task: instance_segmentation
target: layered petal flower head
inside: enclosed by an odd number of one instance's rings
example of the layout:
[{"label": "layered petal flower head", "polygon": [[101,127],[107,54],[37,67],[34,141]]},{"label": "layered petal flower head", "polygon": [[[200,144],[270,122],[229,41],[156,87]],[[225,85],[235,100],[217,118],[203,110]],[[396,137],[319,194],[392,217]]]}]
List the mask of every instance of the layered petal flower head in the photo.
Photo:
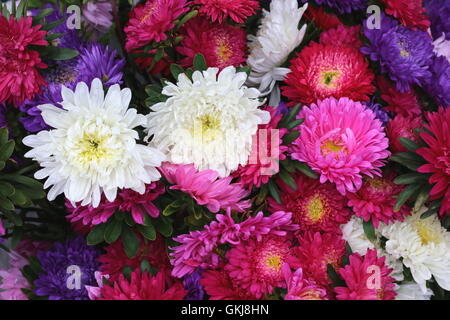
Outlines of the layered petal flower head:
[{"label": "layered petal flower head", "polygon": [[399,139],[401,136],[417,143],[419,139],[419,134],[414,130],[421,128],[422,124],[422,119],[419,117],[404,117],[399,114],[392,119],[387,126],[386,131],[390,144],[390,149],[393,153],[402,152],[407,152],[407,150],[401,143]]},{"label": "layered petal flower head", "polygon": [[385,10],[387,14],[391,15],[398,19],[404,26],[413,28],[413,29],[417,28],[426,31],[431,25],[428,17],[425,13],[425,10],[421,3],[427,0],[380,0],[387,6]]},{"label": "layered petal flower head", "polygon": [[37,69],[47,69],[47,65],[42,62],[39,52],[32,49],[32,46],[44,46],[49,43],[44,39],[47,31],[41,30],[41,25],[32,26],[32,17],[21,17],[16,21],[12,14],[8,21],[4,16],[0,15],[0,103],[7,102],[14,103],[17,107],[26,99],[31,99],[34,94],[41,92],[41,87],[47,83]]},{"label": "layered petal flower head", "polygon": [[267,124],[270,119],[270,113],[257,108],[264,103],[258,100],[259,90],[252,88],[248,88],[243,85],[247,77],[245,72],[236,72],[235,67],[228,67],[219,72],[218,68],[209,68],[204,72],[195,71],[191,80],[184,74],[180,74],[177,84],[167,82],[161,93],[169,97],[166,101],[153,105],[149,115],[147,125],[148,137],[152,137],[151,143],[166,154],[169,161],[175,164],[194,164],[196,169],[201,170],[211,169],[217,171],[220,177],[226,177],[240,165],[245,165],[248,161],[252,145],[252,136],[256,133],[259,124]]},{"label": "layered petal flower head", "polygon": [[342,97],[347,97],[356,101],[369,101],[369,95],[374,94],[375,88],[372,82],[374,78],[373,72],[369,68],[369,66],[363,55],[356,49],[350,46],[338,46],[330,44],[325,45],[320,43],[312,42],[309,46],[303,49],[295,58],[291,60],[291,72],[287,75],[285,80],[286,86],[282,86],[282,94],[291,100],[290,105],[301,103],[307,104],[314,103],[319,99],[333,97],[338,99]]},{"label": "layered petal flower head", "polygon": [[166,179],[170,183],[174,185],[169,188],[172,190],[180,190],[188,194],[194,198],[199,205],[205,205],[211,212],[216,213],[220,210],[229,208],[234,211],[242,212],[251,205],[250,200],[241,200],[249,195],[249,192],[245,190],[240,183],[231,184],[232,177],[219,178],[217,172],[213,170],[206,170],[198,172],[193,165],[174,165],[166,162],[160,169]]},{"label": "layered petal flower head", "polygon": [[249,40],[250,53],[247,62],[251,68],[251,72],[247,82],[248,85],[258,87],[263,96],[270,93],[274,87],[276,81],[281,81],[290,70],[286,68],[281,67],[293,50],[301,44],[306,30],[306,23],[298,30],[299,23],[308,6],[307,4],[299,8],[297,0],[273,0],[270,4],[270,11],[263,10],[263,17],[256,36],[250,35]]},{"label": "layered petal flower head", "polygon": [[259,7],[259,2],[255,0],[193,0],[192,3],[199,6],[199,13],[208,17],[213,22],[217,21],[220,23],[226,19],[229,18],[235,22],[239,23],[243,23],[246,18],[255,14]]},{"label": "layered petal flower head", "polygon": [[355,192],[362,186],[362,176],[367,175],[371,177],[375,174],[380,176],[380,169],[384,164],[383,160],[391,154],[387,151],[388,143],[381,122],[375,118],[375,114],[360,103],[344,98],[338,99],[330,98],[315,104],[303,108],[298,117],[306,120],[299,126],[300,136],[292,145],[292,158],[307,163],[312,169],[320,174],[320,183],[328,181],[336,184],[337,190],[342,194],[348,192]]},{"label": "layered petal flower head", "polygon": [[295,272],[292,272],[291,269],[286,262],[282,267],[283,275],[287,285],[287,292],[283,300],[328,300],[326,290],[319,286],[313,281],[305,279],[302,269],[298,268]]},{"label": "layered petal flower head", "polygon": [[450,107],[450,61],[448,61],[446,57],[442,56],[437,57],[433,57],[432,62],[431,60],[430,70],[432,74],[432,77],[424,80],[424,87],[428,93],[432,96],[438,105],[445,107]]},{"label": "layered petal flower head", "polygon": [[228,273],[222,268],[215,270],[209,270],[204,272],[200,281],[206,292],[210,296],[210,300],[256,300],[256,297],[249,292],[246,288],[239,287],[230,277]]},{"label": "layered petal flower head", "polygon": [[170,30],[175,26],[173,23],[179,16],[188,11],[186,0],[148,0],[143,4],[137,5],[130,13],[130,18],[128,23],[124,30],[127,36],[126,49],[128,52],[146,45],[154,41],[159,42],[167,39],[166,31]]},{"label": "layered petal flower head", "polygon": [[422,111],[417,98],[413,90],[403,92],[397,91],[395,84],[381,76],[377,76],[377,84],[381,92],[381,97],[388,105],[384,108],[395,116],[398,114],[406,118],[413,117],[417,117],[421,115]]},{"label": "layered petal flower head", "polygon": [[208,66],[213,67],[217,67],[221,70],[228,66],[233,66],[238,67],[246,61],[246,53],[247,49],[246,40],[246,34],[244,30],[237,26],[233,26],[226,23],[212,23],[203,17],[198,17],[188,22],[181,31],[183,38],[181,45],[177,47],[177,51],[186,57],[180,60],[180,64],[184,67],[191,67],[195,56],[198,52],[203,55]]},{"label": "layered petal flower head", "polygon": [[426,12],[430,19],[431,23],[430,31],[433,36],[433,39],[437,39],[439,37],[443,34],[445,34],[446,39],[450,41],[450,19],[447,18],[450,16],[450,2],[443,0],[424,0],[424,4],[426,9]]},{"label": "layered petal flower head", "polygon": [[334,288],[337,300],[394,300],[396,296],[394,289],[395,285],[394,283],[395,279],[391,275],[392,269],[388,268],[385,262],[386,257],[377,257],[377,250],[368,250],[363,257],[358,253],[351,254],[349,258],[349,264],[338,270],[339,275],[342,277],[346,284],[346,287],[338,287]]},{"label": "layered petal flower head", "polygon": [[92,82],[90,92],[85,82],[78,83],[75,91],[62,87],[62,109],[50,104],[40,106],[44,120],[53,129],[28,136],[23,140],[24,144],[32,148],[25,156],[38,161],[42,168],[34,174],[37,179],[47,178],[45,188],[51,187],[48,193],[48,199],[52,202],[59,194],[64,193],[67,199],[73,203],[81,202],[81,205],[98,206],[103,192],[109,201],[115,201],[118,189],[131,189],[142,194],[146,191],[146,185],[161,178],[157,168],[164,159],[164,155],[156,149],[135,143],[139,135],[133,128],[145,124],[145,117],[138,114],[135,109],[127,109],[131,99],[131,90],[122,89],[117,85],[110,87],[105,98],[102,83],[98,78]]}]

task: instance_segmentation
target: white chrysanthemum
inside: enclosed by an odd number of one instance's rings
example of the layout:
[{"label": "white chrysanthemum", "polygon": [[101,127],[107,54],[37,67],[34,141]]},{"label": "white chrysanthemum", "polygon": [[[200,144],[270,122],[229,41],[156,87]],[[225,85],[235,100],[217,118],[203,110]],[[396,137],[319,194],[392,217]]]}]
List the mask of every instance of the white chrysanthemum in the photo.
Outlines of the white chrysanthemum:
[{"label": "white chrysanthemum", "polygon": [[397,292],[396,299],[397,300],[430,300],[430,298],[433,294],[433,293],[428,287],[425,293],[423,292],[418,284],[414,282],[407,282],[399,285],[395,288],[396,294]]},{"label": "white chrysanthemum", "polygon": [[412,216],[406,218],[404,222],[398,221],[392,224],[388,225],[381,224],[379,228],[382,235],[388,239],[386,243],[386,251],[397,259],[402,258],[403,264],[409,268],[414,279],[420,287],[423,293],[426,293],[426,281],[431,279],[432,275],[442,289],[450,290],[450,233],[443,228],[438,217],[434,215],[425,219],[420,218],[421,214],[425,208],[418,212],[413,212]]},{"label": "white chrysanthemum", "polygon": [[403,265],[400,260],[397,259],[391,255],[381,248],[378,238],[380,236],[376,229],[377,241],[376,239],[375,243],[369,240],[366,236],[363,227],[363,223],[362,219],[355,216],[351,216],[353,217],[347,223],[340,226],[342,232],[342,236],[344,240],[348,243],[353,252],[359,253],[361,255],[365,255],[368,249],[376,249],[379,257],[385,256],[385,263],[389,268],[394,269],[390,275],[397,281],[401,281],[404,279],[403,270]]},{"label": "white chrysanthemum", "polygon": [[102,83],[96,78],[92,83],[90,92],[85,82],[78,83],[75,92],[63,86],[61,91],[63,99],[61,103],[63,109],[48,104],[39,106],[44,122],[55,129],[28,136],[23,140],[24,144],[33,148],[25,156],[38,161],[43,168],[35,173],[35,178],[40,179],[47,178],[44,188],[52,186],[47,195],[50,201],[63,192],[72,203],[80,202],[84,205],[92,204],[94,207],[98,206],[103,192],[109,201],[115,201],[118,187],[132,189],[140,193],[145,193],[145,185],[161,178],[157,168],[164,159],[164,155],[156,149],[137,144],[138,134],[133,128],[144,125],[146,121],[145,116],[137,114],[136,109],[128,109],[132,92],[128,89],[121,90],[118,84],[110,87],[105,98]]},{"label": "white chrysanthemum", "polygon": [[263,95],[266,95],[272,91],[276,82],[283,80],[289,69],[280,67],[286,60],[291,52],[302,42],[306,29],[306,23],[299,31],[298,27],[300,20],[308,5],[306,4],[299,8],[297,0],[272,0],[270,7],[270,12],[264,10],[262,21],[256,36],[249,35],[249,45],[251,52],[247,61],[252,70],[247,82],[249,86],[258,86]]},{"label": "white chrysanthemum", "polygon": [[192,81],[184,74],[180,74],[177,84],[169,83],[164,87],[162,93],[169,97],[166,102],[159,103],[152,106],[152,111],[148,116],[148,137],[153,136],[151,143],[166,154],[170,162],[178,164],[188,164],[193,163],[198,170],[212,169],[217,171],[221,177],[227,176],[241,165],[245,165],[251,152],[252,136],[256,133],[259,124],[267,124],[270,120],[270,114],[257,108],[264,103],[258,101],[259,91],[253,88],[248,88],[243,85],[247,77],[246,73],[241,72],[237,73],[234,67],[227,67],[218,74],[218,68],[210,68],[203,72],[195,71],[192,77]]}]

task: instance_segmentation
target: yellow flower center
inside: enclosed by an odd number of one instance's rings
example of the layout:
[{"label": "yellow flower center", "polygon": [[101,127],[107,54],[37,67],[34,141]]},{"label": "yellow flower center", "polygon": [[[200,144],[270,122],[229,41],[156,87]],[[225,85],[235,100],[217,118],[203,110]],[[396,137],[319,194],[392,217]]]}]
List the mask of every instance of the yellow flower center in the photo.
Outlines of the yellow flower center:
[{"label": "yellow flower center", "polygon": [[417,232],[423,244],[426,245],[431,242],[438,244],[441,242],[441,238],[436,234],[433,231],[430,227],[430,225],[426,223],[428,221],[420,220],[416,222]]},{"label": "yellow flower center", "polygon": [[326,71],[322,72],[322,83],[326,86],[332,88],[333,88],[336,86],[336,82],[339,78],[340,76],[340,72],[338,71],[332,70],[330,71]]},{"label": "yellow flower center", "polygon": [[334,141],[330,140],[321,146],[321,150],[324,155],[326,155],[331,152],[335,152],[336,153],[342,150],[343,148],[343,146],[336,144]]},{"label": "yellow flower center", "polygon": [[380,189],[383,188],[384,184],[383,180],[377,177],[369,180],[371,181],[369,182],[371,186],[372,187],[376,189]]},{"label": "yellow flower center", "polygon": [[282,265],[281,257],[278,255],[273,255],[266,258],[266,265],[270,268],[274,269],[277,271],[281,269],[281,263]]},{"label": "yellow flower center", "polygon": [[314,196],[309,202],[307,206],[307,213],[309,217],[314,223],[318,221],[323,217],[326,212],[324,202],[320,196],[321,195],[314,195]]},{"label": "yellow flower center", "polygon": [[110,159],[112,155],[110,149],[108,147],[106,142],[110,137],[109,135],[103,136],[97,132],[91,134],[85,133],[82,138],[78,143],[78,150],[80,150],[78,157],[80,162],[84,164],[88,163],[97,162],[106,159]]},{"label": "yellow flower center", "polygon": [[400,55],[404,57],[408,57],[409,55],[408,51],[404,50],[406,49],[401,49],[400,51]]},{"label": "yellow flower center", "polygon": [[140,23],[144,23],[154,12],[156,8],[156,2],[147,8],[146,9],[144,15],[141,17],[140,22]]},{"label": "yellow flower center", "polygon": [[218,41],[217,48],[217,55],[220,62],[224,63],[228,61],[232,57],[233,53],[231,49],[227,40],[223,39],[222,39]]},{"label": "yellow flower center", "polygon": [[204,141],[212,141],[216,139],[221,132],[220,127],[221,121],[219,116],[212,113],[198,117],[194,125],[193,132],[194,136]]}]

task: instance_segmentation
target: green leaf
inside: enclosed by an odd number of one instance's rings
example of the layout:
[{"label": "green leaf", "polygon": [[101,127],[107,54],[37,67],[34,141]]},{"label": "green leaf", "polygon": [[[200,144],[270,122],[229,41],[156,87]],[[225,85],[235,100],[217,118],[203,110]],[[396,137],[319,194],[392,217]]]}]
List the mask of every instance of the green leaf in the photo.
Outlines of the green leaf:
[{"label": "green leaf", "polygon": [[366,236],[369,240],[374,241],[376,240],[375,228],[371,220],[367,221],[363,221],[363,229]]},{"label": "green leaf", "polygon": [[413,171],[417,171],[417,170],[423,163],[416,161],[407,159],[402,157],[397,154],[395,155],[390,157],[390,160],[398,163],[404,166]]},{"label": "green leaf", "polygon": [[161,94],[162,88],[160,86],[154,85],[147,85],[145,88],[145,92],[146,92],[148,96],[152,96]]},{"label": "green leaf", "polygon": [[397,212],[400,210],[403,205],[410,197],[421,189],[422,185],[420,184],[411,184],[401,193],[398,195],[396,203],[394,207],[394,211]]},{"label": "green leaf", "polygon": [[35,18],[38,20],[40,20],[46,17],[51,14],[54,10],[53,8],[43,8],[45,9],[40,9],[39,13]]},{"label": "green leaf", "polygon": [[20,175],[14,174],[2,174],[0,177],[2,179],[17,183],[36,189],[43,190],[43,184],[40,182],[32,178]]},{"label": "green leaf", "polygon": [[122,241],[126,255],[130,259],[135,257],[138,251],[139,245],[139,240],[136,235],[134,231],[130,228],[126,227],[123,229],[122,236]]},{"label": "green leaf", "polygon": [[1,161],[5,161],[9,159],[11,156],[14,150],[15,143],[12,139],[1,146],[0,147],[0,159]]},{"label": "green leaf", "polygon": [[317,173],[316,173],[305,163],[297,161],[294,161],[294,164],[297,170],[298,170],[307,176],[313,179],[318,179],[319,177]]},{"label": "green leaf", "polygon": [[79,53],[77,50],[66,48],[57,47],[51,46],[49,46],[45,48],[44,54],[47,59],[52,60],[60,61],[64,60],[68,60],[73,58],[79,55]]},{"label": "green leaf", "polygon": [[171,64],[170,69],[172,75],[177,82],[178,80],[178,78],[180,74],[184,73],[184,69],[180,66],[177,64]]},{"label": "green leaf", "polygon": [[407,174],[401,175],[396,178],[395,177],[394,183],[397,184],[411,184],[426,180],[428,179],[428,175],[419,173],[409,173]]},{"label": "green leaf", "polygon": [[173,228],[170,220],[165,220],[164,217],[159,218],[161,219],[155,220],[155,224],[154,222],[156,228],[162,235],[166,237],[170,237],[171,236],[173,232]]},{"label": "green leaf", "polygon": [[19,206],[25,206],[29,201],[29,199],[25,196],[23,192],[22,192],[18,189],[16,189],[13,195],[9,196],[10,200],[12,200],[14,204],[18,205]]},{"label": "green leaf", "polygon": [[140,268],[141,272],[151,272],[151,267],[147,259],[143,259],[140,264]]},{"label": "green leaf", "polygon": [[284,183],[292,189],[292,190],[297,191],[297,184],[296,182],[289,173],[285,171],[281,171],[279,174],[279,176]]},{"label": "green leaf", "polygon": [[15,208],[12,202],[8,199],[1,197],[0,198],[0,209],[2,209],[8,211],[13,211]]},{"label": "green leaf", "polygon": [[404,137],[399,137],[399,140],[402,145],[408,150],[412,152],[414,152],[421,147],[420,145],[415,142]]},{"label": "green leaf", "polygon": [[21,0],[17,8],[16,14],[16,18],[18,19],[26,16],[26,8],[28,0]]},{"label": "green leaf", "polygon": [[0,146],[4,145],[8,140],[8,130],[5,126],[5,128],[0,128]]},{"label": "green leaf", "polygon": [[165,216],[169,216],[177,212],[185,203],[183,200],[177,200],[175,201],[174,201],[168,205],[167,205],[163,211],[163,215]]},{"label": "green leaf", "polygon": [[24,232],[22,227],[16,227],[13,232],[11,244],[12,249],[15,249],[21,240],[22,240]]},{"label": "green leaf", "polygon": [[293,131],[283,136],[282,141],[283,139],[283,144],[287,145],[291,143],[297,139],[300,135],[300,132],[298,131]]},{"label": "green leaf", "polygon": [[268,185],[267,184],[263,184],[261,187],[255,202],[257,204],[255,205],[260,205],[266,198],[269,191],[268,189]]},{"label": "green leaf", "polygon": [[46,38],[45,36],[45,40],[46,40],[50,43],[55,40],[63,36],[65,34],[61,33],[55,33],[53,34],[47,34]]},{"label": "green leaf", "polygon": [[184,24],[198,15],[198,10],[193,10],[189,12],[177,23],[176,22],[176,27],[175,29],[177,30]]},{"label": "green leaf", "polygon": [[194,69],[198,71],[203,71],[207,69],[207,64],[205,59],[203,55],[199,53],[196,53],[193,62]]},{"label": "green leaf", "polygon": [[304,122],[304,119],[297,119],[289,123],[289,124],[285,127],[290,130],[300,125]]},{"label": "green leaf", "polygon": [[152,241],[156,239],[156,231],[153,225],[147,226],[137,225],[139,226],[137,226],[142,235],[147,239]]},{"label": "green leaf", "polygon": [[122,269],[122,273],[127,280],[130,281],[131,277],[131,274],[133,271],[131,267],[127,265],[125,265]]},{"label": "green leaf", "polygon": [[107,224],[106,223],[102,223],[93,228],[90,232],[87,237],[87,244],[90,245],[96,245],[104,241],[104,235]]},{"label": "green leaf", "polygon": [[2,181],[0,181],[0,196],[8,197],[14,194],[15,190],[13,186],[9,183]]},{"label": "green leaf", "polygon": [[[61,19],[50,23],[48,23],[43,26],[42,26],[41,30],[49,31],[55,28],[65,22],[67,20],[64,18]],[[39,20],[37,19],[32,19],[37,21]]]},{"label": "green leaf", "polygon": [[344,280],[340,277],[331,264],[328,264],[327,267],[327,272],[328,276],[332,281],[331,287],[345,287],[346,285]]},{"label": "green leaf", "polygon": [[285,120],[283,121],[287,124],[289,123],[296,117],[300,110],[301,106],[301,104],[298,104],[293,107],[292,108],[289,112]]},{"label": "green leaf", "polygon": [[14,212],[6,211],[2,213],[8,218],[9,222],[10,221],[16,226],[20,227],[23,226],[23,221],[20,215],[19,215]]},{"label": "green leaf", "polygon": [[274,180],[269,180],[268,187],[270,195],[278,202],[276,203],[282,204],[281,199],[278,192],[278,188],[277,187],[273,181]]},{"label": "green leaf", "polygon": [[106,242],[110,244],[115,242],[120,236],[122,232],[122,228],[123,222],[119,220],[113,218],[112,222],[109,222],[106,227],[104,234],[104,238]]}]

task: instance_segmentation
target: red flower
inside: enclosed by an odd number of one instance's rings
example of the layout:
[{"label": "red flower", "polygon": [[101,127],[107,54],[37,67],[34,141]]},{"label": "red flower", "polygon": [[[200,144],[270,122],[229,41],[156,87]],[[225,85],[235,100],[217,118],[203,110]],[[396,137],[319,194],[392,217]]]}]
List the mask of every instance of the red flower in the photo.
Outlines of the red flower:
[{"label": "red flower", "polygon": [[341,46],[351,47],[359,50],[362,45],[360,38],[360,34],[361,28],[360,26],[356,26],[350,27],[342,25],[338,25],[336,28],[330,29],[321,33],[319,42],[324,45],[328,45]]},{"label": "red flower", "polygon": [[403,146],[399,140],[400,137],[403,137],[413,141],[418,142],[419,136],[414,129],[421,127],[422,121],[421,117],[404,117],[399,114],[394,119],[390,121],[386,129],[390,144],[390,149],[393,153],[402,152],[407,152],[407,149]]},{"label": "red flower", "polygon": [[399,114],[405,117],[417,116],[421,115],[421,109],[419,105],[416,97],[413,91],[407,91],[402,93],[396,89],[395,85],[380,75],[377,79],[377,83],[379,87],[382,94],[381,97],[387,104],[385,109],[395,114]]},{"label": "red flower", "polygon": [[386,13],[393,16],[399,20],[403,25],[408,27],[412,27],[413,29],[418,28],[425,31],[429,28],[431,24],[428,18],[422,5],[422,0],[381,0],[386,6]]},{"label": "red flower", "polygon": [[309,6],[307,11],[305,12],[305,16],[308,20],[313,22],[319,28],[324,31],[330,29],[335,28],[343,24],[336,15],[325,12],[322,6],[317,7]]},{"label": "red flower", "polygon": [[238,23],[243,23],[246,18],[254,14],[259,8],[259,2],[254,0],[193,0],[193,4],[200,6],[199,10],[200,14],[207,16],[211,21],[215,22],[216,20],[220,22],[224,21],[228,16],[234,21]]},{"label": "red flower", "polygon": [[251,295],[247,289],[237,287],[234,282],[229,276],[227,272],[222,269],[216,270],[209,270],[204,272],[200,281],[206,292],[210,296],[210,300],[256,300],[255,296]]},{"label": "red flower", "polygon": [[42,62],[38,52],[30,48],[30,46],[44,46],[49,43],[44,39],[47,31],[39,30],[41,25],[32,26],[32,17],[21,17],[17,22],[11,14],[9,21],[4,17],[0,15],[0,102],[11,102],[18,106],[26,99],[31,99],[37,93],[41,93],[41,86],[46,85],[45,80],[36,68],[44,69],[48,66]]},{"label": "red flower", "polygon": [[450,108],[444,109],[441,107],[438,112],[430,113],[426,114],[426,118],[429,123],[424,126],[430,133],[425,131],[420,133],[420,137],[424,140],[427,146],[416,150],[416,153],[423,157],[428,163],[417,169],[422,173],[430,173],[433,175],[429,178],[429,182],[434,185],[430,192],[430,199],[433,200],[444,197],[439,213],[442,215],[446,214],[450,214],[450,137]]}]

